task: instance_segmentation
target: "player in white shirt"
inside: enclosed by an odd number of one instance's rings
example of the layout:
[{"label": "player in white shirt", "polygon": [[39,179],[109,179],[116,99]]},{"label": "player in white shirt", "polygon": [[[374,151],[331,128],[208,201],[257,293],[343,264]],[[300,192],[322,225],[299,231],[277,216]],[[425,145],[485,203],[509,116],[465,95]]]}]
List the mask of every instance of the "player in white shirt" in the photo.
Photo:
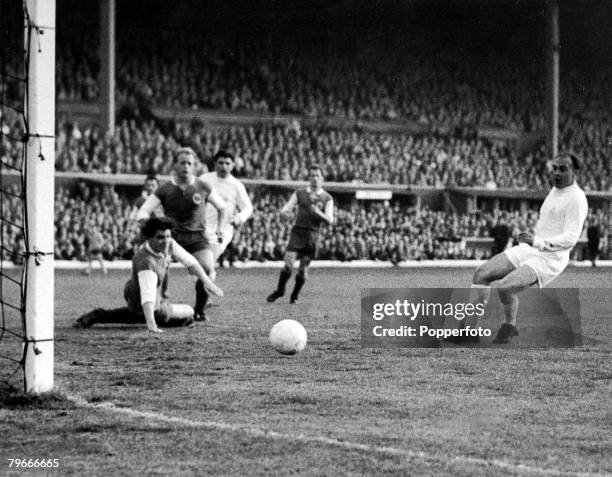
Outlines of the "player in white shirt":
[{"label": "player in white shirt", "polygon": [[517,294],[535,284],[544,287],[562,273],[568,264],[571,250],[579,240],[588,211],[586,195],[576,182],[576,172],[580,167],[580,159],[572,153],[561,153],[549,163],[552,182],[554,186],[545,199],[541,207],[539,219],[536,225],[535,234],[523,232],[518,236],[519,244],[493,257],[477,269],[473,277],[472,298],[484,303],[488,302],[492,281],[497,289],[504,311],[505,322],[497,333],[494,343],[508,343],[511,338],[519,335],[516,324],[519,301]]},{"label": "player in white shirt", "polygon": [[253,207],[245,187],[232,173],[234,166],[234,156],[227,151],[221,150],[214,155],[214,171],[202,174],[199,179],[208,184],[224,202],[226,217],[230,218],[222,224],[221,234],[218,230],[217,209],[208,203],[205,210],[206,234],[210,245],[206,258],[208,268],[213,269],[218,259],[232,240],[235,230],[248,220],[252,214]]},{"label": "player in white shirt", "polygon": [[200,175],[200,179],[209,184],[225,202],[226,216],[230,219],[223,224],[220,236],[222,240],[218,242],[217,226],[218,222],[217,218],[218,214],[217,209],[207,203],[205,214],[207,226],[206,233],[210,241],[215,261],[224,251],[232,239],[235,229],[240,226],[249,219],[253,211],[253,207],[245,187],[238,179],[231,174],[234,166],[234,157],[228,152],[221,150],[214,155],[214,161],[215,171]]}]

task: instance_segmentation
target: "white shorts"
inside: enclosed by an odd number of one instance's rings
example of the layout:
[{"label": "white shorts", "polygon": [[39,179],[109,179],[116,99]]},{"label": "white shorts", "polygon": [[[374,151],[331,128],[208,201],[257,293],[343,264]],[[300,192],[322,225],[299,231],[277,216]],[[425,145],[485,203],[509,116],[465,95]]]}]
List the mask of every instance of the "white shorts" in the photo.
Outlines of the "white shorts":
[{"label": "white shorts", "polygon": [[559,256],[558,252],[543,252],[525,243],[522,243],[509,249],[504,252],[512,264],[517,268],[521,266],[526,265],[533,269],[537,276],[538,280],[538,284],[540,288],[544,287],[562,273],[569,261],[563,256]]},{"label": "white shorts", "polygon": [[228,230],[223,233],[223,238],[222,242],[219,242],[217,237],[216,232],[209,232],[207,231],[205,235],[209,242],[209,246],[213,253],[215,261],[222,255],[225,250],[227,246],[231,241],[233,236],[233,230]]}]

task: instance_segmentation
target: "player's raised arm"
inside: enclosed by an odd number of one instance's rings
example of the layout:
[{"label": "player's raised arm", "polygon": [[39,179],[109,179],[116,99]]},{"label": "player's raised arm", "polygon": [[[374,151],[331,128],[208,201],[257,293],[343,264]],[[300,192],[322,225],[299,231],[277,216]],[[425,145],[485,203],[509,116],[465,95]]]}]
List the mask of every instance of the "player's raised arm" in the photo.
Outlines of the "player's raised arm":
[{"label": "player's raised arm", "polygon": [[172,240],[169,248],[172,258],[185,266],[190,274],[194,275],[203,283],[205,288],[215,295],[221,297],[224,295],[222,289],[215,285],[195,258],[176,242],[177,241]]},{"label": "player's raised arm", "polygon": [[139,222],[147,220],[151,215],[156,208],[160,206],[161,202],[159,198],[154,194],[150,194],[146,199],[138,211],[135,219]]},{"label": "player's raised arm", "polygon": [[298,201],[296,192],[294,192],[289,199],[285,205],[281,208],[280,213],[281,218],[285,219],[289,218],[293,210],[297,205]]}]

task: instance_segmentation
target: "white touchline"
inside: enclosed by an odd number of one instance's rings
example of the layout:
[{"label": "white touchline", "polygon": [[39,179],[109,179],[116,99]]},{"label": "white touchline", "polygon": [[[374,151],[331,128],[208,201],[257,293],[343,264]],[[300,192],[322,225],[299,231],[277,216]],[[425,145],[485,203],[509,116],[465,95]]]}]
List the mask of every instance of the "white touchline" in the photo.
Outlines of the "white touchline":
[{"label": "white touchline", "polygon": [[270,430],[266,430],[237,424],[231,424],[213,421],[202,421],[170,416],[161,413],[146,411],[140,411],[132,408],[118,407],[110,402],[91,403],[78,396],[64,395],[67,399],[79,406],[94,409],[103,410],[132,417],[149,419],[155,421],[180,425],[191,428],[197,428],[235,432],[254,437],[260,437],[275,440],[283,440],[295,442],[321,444],[332,446],[349,450],[353,450],[412,458],[418,458],[428,461],[447,463],[452,462],[499,468],[515,472],[525,472],[537,475],[562,475],[580,477],[598,477],[604,474],[570,472],[556,469],[550,469],[522,464],[516,464],[497,459],[483,459],[474,457],[460,456],[447,457],[420,451],[416,451],[384,446],[375,446],[320,436],[309,436],[302,434],[289,434]]}]

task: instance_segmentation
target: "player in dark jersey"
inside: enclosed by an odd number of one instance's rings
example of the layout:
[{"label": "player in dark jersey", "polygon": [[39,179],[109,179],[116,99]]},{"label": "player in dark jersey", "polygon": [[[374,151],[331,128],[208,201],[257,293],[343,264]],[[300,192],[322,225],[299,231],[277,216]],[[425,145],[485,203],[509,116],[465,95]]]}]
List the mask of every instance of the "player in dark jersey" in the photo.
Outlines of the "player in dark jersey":
[{"label": "player in dark jersey", "polygon": [[170,304],[162,294],[162,288],[170,264],[173,259],[183,264],[189,272],[199,278],[211,292],[221,297],[224,293],[210,280],[197,260],[173,240],[171,236],[172,220],[154,217],[143,223],[142,231],[145,241],[138,250],[132,262],[132,273],[124,288],[124,297],[128,306],[111,310],[98,308],[82,316],[72,325],[76,328],[86,328],[103,323],[119,323],[124,324],[145,323],[149,332],[162,333],[157,325],[166,327],[187,326],[193,322],[194,310],[187,304]]},{"label": "player in dark jersey", "polygon": [[[174,239],[188,252],[192,254],[202,266],[209,277],[214,281],[216,275],[213,255],[210,250],[211,244],[206,236],[205,207],[207,201],[218,210],[217,240],[221,242],[226,219],[225,204],[223,200],[212,188],[208,183],[197,178],[194,174],[194,170],[196,155],[192,148],[179,148],[175,155],[175,174],[171,181],[165,183],[147,198],[137,214],[137,221],[146,220],[157,207],[161,204],[165,216],[173,220],[175,224],[172,231]],[[206,319],[204,310],[208,299],[208,293],[199,279],[196,284],[195,321],[202,321]]]},{"label": "player in dark jersey", "polygon": [[322,223],[332,224],[334,219],[333,212],[334,206],[332,196],[322,188],[323,174],[319,167],[315,165],[309,169],[309,187],[295,191],[281,210],[281,217],[286,218],[290,217],[292,211],[297,205],[297,214],[295,222],[292,228],[290,238],[284,258],[285,264],[280,273],[277,289],[267,297],[267,302],[273,302],[284,295],[286,284],[291,277],[295,261],[299,259],[299,269],[296,275],[294,288],[290,298],[290,303],[297,303],[299,293],[306,280],[307,268],[315,255],[320,227]]}]

